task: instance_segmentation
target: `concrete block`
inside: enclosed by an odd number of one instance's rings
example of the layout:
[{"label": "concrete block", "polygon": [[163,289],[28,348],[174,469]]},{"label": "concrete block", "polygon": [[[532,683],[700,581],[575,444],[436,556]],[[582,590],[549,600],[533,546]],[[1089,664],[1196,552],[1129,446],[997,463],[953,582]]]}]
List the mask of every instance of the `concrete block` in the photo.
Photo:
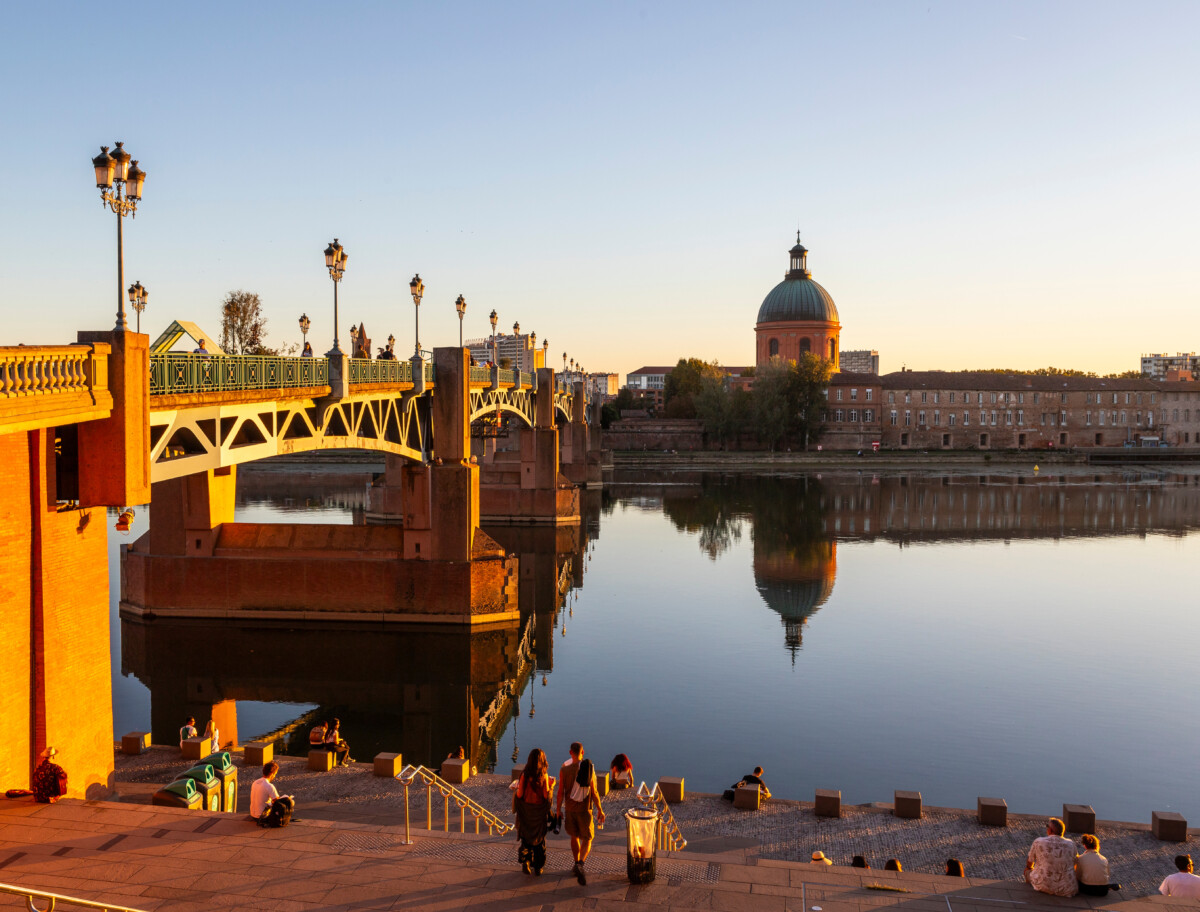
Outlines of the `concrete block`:
[{"label": "concrete block", "polygon": [[197,737],[183,740],[182,755],[185,760],[202,760],[211,754],[211,739],[202,737]]},{"label": "concrete block", "polygon": [[1087,805],[1063,804],[1062,818],[1067,832],[1082,833],[1095,833],[1095,825],[1096,817],[1094,809]]},{"label": "concrete block", "polygon": [[243,765],[254,766],[260,767],[273,760],[273,742],[254,741],[245,743],[243,754]]},{"label": "concrete block", "polygon": [[815,797],[814,814],[820,817],[841,818],[841,790],[815,789]]},{"label": "concrete block", "polygon": [[129,755],[138,755],[144,750],[150,747],[151,741],[151,735],[147,732],[132,732],[125,734],[122,738],[122,753]]},{"label": "concrete block", "polygon": [[373,775],[379,777],[395,778],[403,768],[403,756],[399,753],[382,752],[375,755],[373,762]]},{"label": "concrete block", "polygon": [[511,770],[511,777],[512,781],[517,781],[523,776],[525,768],[525,764],[521,764],[519,765],[514,765]]},{"label": "concrete block", "polygon": [[982,825],[1007,827],[1007,805],[1005,800],[1001,798],[986,797],[980,796],[977,800],[977,814],[978,822]]},{"label": "concrete block", "polygon": [[333,769],[335,756],[334,752],[322,749],[308,751],[308,769],[312,771],[329,771]]},{"label": "concrete block", "polygon": [[912,819],[920,819],[922,815],[922,794],[918,791],[904,791],[896,790],[894,794],[894,804],[893,815],[899,818]]},{"label": "concrete block", "polygon": [[470,762],[466,759],[447,759],[441,764],[440,775],[446,782],[456,785],[465,783],[470,778]]},{"label": "concrete block", "polygon": [[596,775],[597,789],[598,795],[602,798],[606,796],[609,792],[610,772],[601,772],[597,770]]},{"label": "concrete block", "polygon": [[736,809],[752,810],[756,811],[760,809],[761,794],[759,786],[755,784],[738,786],[735,791],[735,795],[733,804]]},{"label": "concrete block", "polygon": [[685,799],[685,779],[682,777],[677,778],[671,777],[663,777],[658,780],[658,786],[660,794],[664,797],[668,804],[673,804],[682,803]]},{"label": "concrete block", "polygon": [[1186,842],[1188,837],[1186,820],[1180,813],[1163,811],[1153,811],[1152,816],[1152,833],[1158,839],[1163,841]]}]

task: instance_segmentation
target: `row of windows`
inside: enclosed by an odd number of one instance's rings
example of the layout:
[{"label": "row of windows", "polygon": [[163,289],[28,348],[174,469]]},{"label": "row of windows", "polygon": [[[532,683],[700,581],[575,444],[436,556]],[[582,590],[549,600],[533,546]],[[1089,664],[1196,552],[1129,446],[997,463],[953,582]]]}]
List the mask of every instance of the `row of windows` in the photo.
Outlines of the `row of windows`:
[{"label": "row of windows", "polygon": [[[841,409],[838,409],[833,412],[833,421],[840,423],[848,419],[849,422],[854,423],[859,422],[861,414],[861,422],[872,423],[875,419],[874,409],[867,409],[860,411],[856,409],[852,409],[847,412]],[[827,412],[826,421],[829,417]]]},{"label": "row of windows", "polygon": [[[1014,411],[980,410],[978,414],[978,423],[982,426],[987,425],[996,426],[1002,423],[1007,426],[1011,426],[1015,423],[1019,426],[1025,426],[1024,414],[1022,408]],[[1066,411],[1042,413],[1039,420],[1042,426],[1067,426],[1068,416]],[[918,426],[941,426],[941,410],[935,410],[931,413],[932,422],[927,423],[927,418],[931,414],[919,409],[916,418]],[[1107,414],[1113,426],[1118,425],[1118,411],[1107,412],[1097,412],[1099,425],[1104,427]],[[964,410],[961,414],[962,427],[968,427],[971,423],[971,413]],[[912,410],[904,410],[903,419],[904,426],[912,426]],[[889,423],[893,426],[898,424],[899,416],[897,409],[889,412]],[[947,426],[955,426],[958,418],[957,413],[947,412]],[[1119,424],[1128,424],[1128,412],[1119,411]],[[1089,410],[1086,414],[1086,426],[1092,426],[1093,413]],[[1135,415],[1135,424],[1141,426],[1143,417],[1142,412],[1138,411]],[[1147,426],[1153,426],[1153,412],[1146,412]]]},{"label": "row of windows", "polygon": [[[779,356],[780,351],[780,346],[778,338],[770,338],[768,344],[768,356],[773,357]],[[800,340],[799,349],[801,353],[807,353],[812,351],[812,340],[808,337],[802,337]],[[828,360],[832,361],[836,361],[837,345],[837,340],[829,340],[828,345]]]},{"label": "row of windows", "polygon": [[[993,392],[987,394],[990,404],[1025,403],[1025,393]],[[948,404],[955,404],[957,394],[962,404],[971,404],[973,395],[976,403],[982,405],[985,401],[985,393],[956,392],[950,391],[948,395]],[[1132,394],[1127,392],[1123,394],[1111,392],[1111,404],[1118,404],[1118,397],[1123,395],[1125,405],[1135,401],[1140,406],[1143,401],[1143,393]],[[919,404],[939,404],[941,399],[941,391],[919,391]],[[1085,404],[1100,404],[1102,400],[1110,394],[1087,392],[1085,396]],[[905,404],[911,404],[913,400],[913,391],[905,391],[903,395]],[[896,404],[896,392],[888,391],[888,404]],[[1039,404],[1042,394],[1035,391],[1032,395],[1032,404]],[[1057,393],[1058,402],[1067,403],[1067,392]],[[1156,393],[1150,393],[1150,404],[1156,404]],[[1046,393],[1046,400],[1051,401],[1056,395],[1052,393]]]},{"label": "row of windows", "polygon": [[[850,401],[856,401],[858,398],[858,388],[849,388],[849,397]],[[867,388],[863,391],[865,401],[873,401],[873,389]],[[836,389],[836,401],[843,401],[843,388]]]}]

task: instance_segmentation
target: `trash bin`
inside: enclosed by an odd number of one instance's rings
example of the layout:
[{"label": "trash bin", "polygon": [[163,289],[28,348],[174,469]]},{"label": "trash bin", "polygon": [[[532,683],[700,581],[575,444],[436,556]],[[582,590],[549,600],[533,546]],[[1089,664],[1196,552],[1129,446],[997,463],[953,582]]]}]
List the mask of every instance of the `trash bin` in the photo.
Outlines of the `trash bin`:
[{"label": "trash bin", "polygon": [[221,801],[220,811],[235,812],[237,808],[237,769],[234,765],[229,751],[220,751],[205,759],[211,765],[220,783]]},{"label": "trash bin", "polygon": [[654,881],[656,872],[656,851],[658,840],[660,820],[658,810],[651,808],[632,808],[625,812],[627,823],[627,875],[631,884],[647,884]]},{"label": "trash bin", "polygon": [[181,778],[193,781],[202,798],[202,808],[211,811],[219,811],[221,802],[221,784],[209,763],[202,763],[194,766],[182,774]]},{"label": "trash bin", "polygon": [[151,805],[174,807],[180,807],[195,810],[202,809],[203,796],[197,791],[195,782],[190,779],[180,779],[153,793]]}]

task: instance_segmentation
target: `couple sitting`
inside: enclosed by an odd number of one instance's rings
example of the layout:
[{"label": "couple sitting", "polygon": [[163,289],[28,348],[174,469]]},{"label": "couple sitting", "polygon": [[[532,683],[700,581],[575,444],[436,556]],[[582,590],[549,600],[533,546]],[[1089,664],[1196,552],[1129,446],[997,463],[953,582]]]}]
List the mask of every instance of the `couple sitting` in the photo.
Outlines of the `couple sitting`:
[{"label": "couple sitting", "polygon": [[331,721],[323,722],[311,729],[310,734],[310,750],[317,750],[323,749],[335,754],[334,766],[355,762],[349,755],[349,748],[347,742],[340,737],[340,720],[334,717]]},{"label": "couple sitting", "polygon": [[735,797],[737,788],[744,786],[757,786],[760,792],[761,799],[769,799],[772,795],[762,778],[763,770],[762,766],[756,766],[752,774],[747,775],[729,788],[725,790],[722,797],[726,800],[733,801]]},{"label": "couple sitting", "polygon": [[1027,856],[1025,879],[1036,891],[1059,896],[1073,896],[1077,893],[1094,896],[1106,896],[1110,890],[1120,890],[1120,884],[1110,882],[1109,862],[1099,851],[1099,839],[1091,833],[1080,837],[1084,852],[1077,852],[1077,845],[1064,837],[1065,825],[1061,819],[1052,817],[1047,821],[1046,836],[1035,839]]}]

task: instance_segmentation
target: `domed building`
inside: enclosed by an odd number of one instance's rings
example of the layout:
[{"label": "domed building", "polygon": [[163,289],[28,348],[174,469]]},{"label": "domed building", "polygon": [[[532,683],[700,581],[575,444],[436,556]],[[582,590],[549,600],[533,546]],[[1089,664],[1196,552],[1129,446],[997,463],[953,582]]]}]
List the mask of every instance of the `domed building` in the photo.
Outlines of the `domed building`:
[{"label": "domed building", "polygon": [[756,538],[752,566],[757,590],[768,607],[779,614],[785,631],[785,645],[792,654],[794,659],[803,642],[803,629],[809,618],[827,602],[833,591],[836,574],[836,541],[832,540],[813,542],[807,553],[802,555],[784,550],[774,551],[761,546]]},{"label": "domed building", "polygon": [[837,309],[831,296],[823,287],[812,279],[807,267],[807,249],[800,243],[797,231],[797,244],[789,251],[790,267],[784,278],[764,299],[758,313],[756,325],[756,364],[762,366],[775,356],[794,361],[804,352],[810,352],[830,360],[835,372],[839,370],[839,339],[841,325]]}]

